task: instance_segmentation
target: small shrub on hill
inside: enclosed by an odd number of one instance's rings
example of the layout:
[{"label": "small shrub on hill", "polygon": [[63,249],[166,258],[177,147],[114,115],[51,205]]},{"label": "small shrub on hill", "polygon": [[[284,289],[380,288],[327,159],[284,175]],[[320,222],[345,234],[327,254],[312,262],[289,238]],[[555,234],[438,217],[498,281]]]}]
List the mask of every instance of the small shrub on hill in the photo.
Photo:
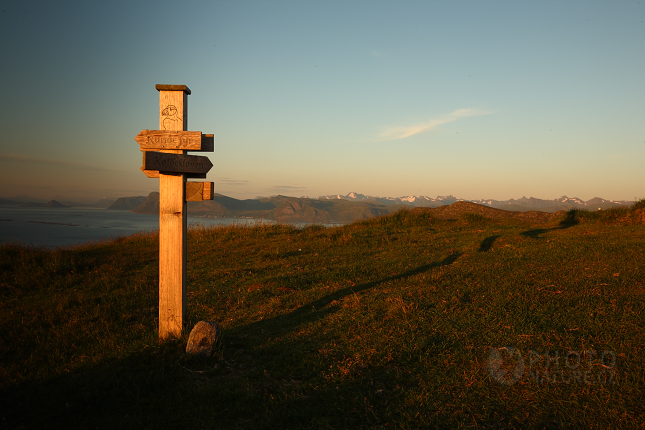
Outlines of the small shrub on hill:
[{"label": "small shrub on hill", "polygon": [[639,209],[645,209],[645,198],[641,198],[641,199],[636,200],[630,208],[633,211],[635,211]]},{"label": "small shrub on hill", "polygon": [[563,227],[570,227],[574,225],[579,224],[582,217],[581,211],[576,209],[572,209],[568,211],[567,210],[565,218],[561,221],[560,220],[560,225]]}]

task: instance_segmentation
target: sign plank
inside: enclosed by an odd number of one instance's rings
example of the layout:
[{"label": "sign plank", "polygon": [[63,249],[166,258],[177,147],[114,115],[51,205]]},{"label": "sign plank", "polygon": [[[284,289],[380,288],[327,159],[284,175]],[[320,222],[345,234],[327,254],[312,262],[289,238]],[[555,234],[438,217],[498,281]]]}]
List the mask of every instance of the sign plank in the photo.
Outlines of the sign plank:
[{"label": "sign plank", "polygon": [[172,154],[150,151],[143,152],[143,165],[142,170],[155,170],[164,173],[179,173],[181,174],[188,173],[206,174],[213,166],[209,159],[204,156],[199,156],[176,154]]},{"label": "sign plank", "polygon": [[140,144],[140,150],[167,150],[172,149],[213,152],[214,148],[214,135],[203,134],[198,131],[183,131],[161,130],[142,130],[134,139]]},{"label": "sign plank", "polygon": [[142,167],[139,169],[149,178],[159,178],[159,171],[153,170],[146,170]]},{"label": "sign plank", "polygon": [[[160,172],[156,170],[146,170],[142,167],[139,169],[149,178],[159,178],[160,176]],[[194,179],[200,178],[204,179],[208,176],[204,173],[203,174],[199,173],[188,173],[184,175],[187,177],[185,178],[196,178]]]},{"label": "sign plank", "polygon": [[212,134],[202,134],[202,142],[201,140],[202,147],[201,151],[204,152],[213,152],[214,150],[214,135]]},{"label": "sign plank", "polygon": [[213,200],[213,182],[186,182],[186,201],[194,201]]},{"label": "sign plank", "polygon": [[183,131],[161,130],[143,130],[134,138],[139,144],[141,150],[164,149],[199,150],[201,150],[201,132],[197,131]]}]

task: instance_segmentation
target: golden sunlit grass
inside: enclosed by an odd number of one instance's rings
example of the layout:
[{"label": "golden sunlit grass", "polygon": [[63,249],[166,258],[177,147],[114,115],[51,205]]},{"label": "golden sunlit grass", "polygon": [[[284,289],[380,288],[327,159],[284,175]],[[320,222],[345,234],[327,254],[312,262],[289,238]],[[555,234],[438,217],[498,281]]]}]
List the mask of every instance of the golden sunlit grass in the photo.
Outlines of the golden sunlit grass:
[{"label": "golden sunlit grass", "polygon": [[[322,428],[418,428],[422,427],[529,428],[587,427],[592,428],[629,428],[645,426],[643,401],[645,301],[645,228],[633,222],[639,215],[633,210],[606,214],[571,212],[547,225],[531,225],[512,220],[491,220],[477,214],[463,214],[456,220],[436,220],[428,213],[405,212],[335,228],[264,225],[211,228],[191,226],[188,248],[188,325],[183,338],[159,344],[157,338],[158,238],[154,233],[122,238],[109,242],[49,251],[7,244],[0,247],[0,417],[7,428]],[[530,360],[538,353],[564,356],[569,351],[578,352],[595,377],[603,365],[614,373],[612,383],[552,380],[549,375],[570,369],[561,359],[558,370]],[[198,320],[218,320],[223,332],[214,357],[204,361],[184,354],[188,331]],[[504,386],[488,370],[490,348],[513,347],[521,352],[527,367],[522,377]],[[602,350],[615,354],[615,366],[599,360]]]}]

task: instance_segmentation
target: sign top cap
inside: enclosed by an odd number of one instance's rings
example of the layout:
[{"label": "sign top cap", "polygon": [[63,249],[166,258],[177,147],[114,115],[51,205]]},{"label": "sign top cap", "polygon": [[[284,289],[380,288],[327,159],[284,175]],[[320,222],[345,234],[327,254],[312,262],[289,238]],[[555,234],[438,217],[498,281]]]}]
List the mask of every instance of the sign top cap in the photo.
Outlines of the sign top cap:
[{"label": "sign top cap", "polygon": [[172,85],[156,84],[155,88],[159,91],[182,91],[189,95],[191,94],[191,90],[185,85]]}]

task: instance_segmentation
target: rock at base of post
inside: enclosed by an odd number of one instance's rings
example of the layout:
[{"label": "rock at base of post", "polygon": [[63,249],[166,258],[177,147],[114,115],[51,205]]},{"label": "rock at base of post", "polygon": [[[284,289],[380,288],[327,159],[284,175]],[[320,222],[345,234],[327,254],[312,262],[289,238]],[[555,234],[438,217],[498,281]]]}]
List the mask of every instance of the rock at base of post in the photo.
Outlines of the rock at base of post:
[{"label": "rock at base of post", "polygon": [[187,344],[186,353],[188,354],[206,357],[210,357],[213,353],[214,348],[219,332],[219,328],[217,323],[208,321],[200,321],[195,325],[190,334]]}]

